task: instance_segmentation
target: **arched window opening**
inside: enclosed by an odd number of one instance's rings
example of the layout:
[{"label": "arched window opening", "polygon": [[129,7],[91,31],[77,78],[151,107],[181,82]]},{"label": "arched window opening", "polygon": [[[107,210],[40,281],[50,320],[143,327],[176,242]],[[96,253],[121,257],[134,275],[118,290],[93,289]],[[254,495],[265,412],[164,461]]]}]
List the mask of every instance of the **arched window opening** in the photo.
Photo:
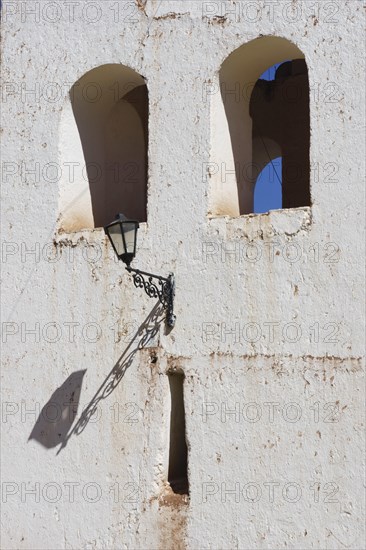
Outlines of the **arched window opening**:
[{"label": "arched window opening", "polygon": [[[210,196],[209,213],[213,216],[227,215],[238,216],[256,212],[255,195],[263,186],[263,173],[257,190],[257,178],[266,165],[278,157],[282,157],[282,172],[280,177],[282,185],[281,209],[310,205],[309,162],[310,137],[309,88],[307,68],[303,53],[297,46],[284,38],[268,36],[256,39],[240,47],[227,57],[221,67],[219,75],[219,93],[211,94],[212,123],[211,128],[211,154],[212,166],[219,168],[210,173]],[[279,204],[277,198],[273,204]]]},{"label": "arched window opening", "polygon": [[63,163],[74,163],[72,178],[63,178],[60,203],[60,215],[61,229],[69,232],[98,227],[102,227],[111,221],[117,212],[123,212],[126,216],[143,222],[147,220],[148,128],[148,91],[143,77],[124,65],[110,64],[95,68],[84,75],[70,89],[70,98],[71,110],[66,108],[61,131],[61,154]]}]

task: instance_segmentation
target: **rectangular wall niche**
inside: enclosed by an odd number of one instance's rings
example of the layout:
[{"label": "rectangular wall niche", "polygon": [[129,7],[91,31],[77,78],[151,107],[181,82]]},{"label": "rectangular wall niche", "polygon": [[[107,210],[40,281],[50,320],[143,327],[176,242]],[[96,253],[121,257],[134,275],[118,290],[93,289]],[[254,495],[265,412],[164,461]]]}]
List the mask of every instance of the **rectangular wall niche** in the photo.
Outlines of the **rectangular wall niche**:
[{"label": "rectangular wall niche", "polygon": [[168,481],[173,492],[177,494],[183,494],[188,495],[189,491],[187,465],[188,463],[187,454],[187,449],[185,427],[185,415],[183,391],[184,373],[168,373],[171,396],[170,442],[169,459]]}]

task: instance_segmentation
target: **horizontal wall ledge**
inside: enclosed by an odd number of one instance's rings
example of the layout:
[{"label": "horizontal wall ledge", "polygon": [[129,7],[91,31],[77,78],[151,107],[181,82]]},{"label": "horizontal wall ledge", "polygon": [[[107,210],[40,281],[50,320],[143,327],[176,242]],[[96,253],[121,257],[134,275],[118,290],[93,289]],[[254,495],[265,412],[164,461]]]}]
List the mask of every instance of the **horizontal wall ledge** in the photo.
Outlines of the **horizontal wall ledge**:
[{"label": "horizontal wall ledge", "polygon": [[266,213],[256,214],[247,214],[236,217],[222,216],[209,218],[209,228],[213,230],[223,238],[233,239],[238,238],[257,239],[270,238],[275,235],[294,236],[299,233],[310,231],[312,224],[312,207],[299,207],[296,208],[273,210]]}]

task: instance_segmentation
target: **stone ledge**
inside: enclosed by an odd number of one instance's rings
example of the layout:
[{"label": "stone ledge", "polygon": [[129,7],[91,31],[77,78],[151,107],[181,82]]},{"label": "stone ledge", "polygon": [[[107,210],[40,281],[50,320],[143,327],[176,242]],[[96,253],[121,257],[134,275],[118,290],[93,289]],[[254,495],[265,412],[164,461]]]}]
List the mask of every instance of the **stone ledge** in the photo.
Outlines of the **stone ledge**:
[{"label": "stone ledge", "polygon": [[297,208],[274,210],[261,214],[256,214],[252,213],[233,218],[227,216],[213,217],[209,218],[208,227],[216,232],[220,237],[231,239],[245,238],[251,240],[262,240],[273,237],[277,235],[292,237],[298,234],[310,231],[312,224],[312,211],[311,207],[301,207]]}]

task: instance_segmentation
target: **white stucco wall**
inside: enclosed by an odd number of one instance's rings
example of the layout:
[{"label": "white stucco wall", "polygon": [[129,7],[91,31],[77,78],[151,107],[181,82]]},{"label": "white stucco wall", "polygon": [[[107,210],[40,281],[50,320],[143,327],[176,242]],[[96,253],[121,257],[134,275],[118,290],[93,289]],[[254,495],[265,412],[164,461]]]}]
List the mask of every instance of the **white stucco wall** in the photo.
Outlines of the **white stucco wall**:
[{"label": "white stucco wall", "polygon": [[[363,67],[360,53],[363,40],[362,2],[191,2],[151,1],[143,2],[2,2],[2,371],[2,549],[91,548],[231,548],[363,548],[363,402],[362,355],[364,350],[362,233],[364,208]],[[306,57],[310,79],[312,207],[234,218],[209,216],[212,188],[206,167],[213,162],[212,109],[215,98],[206,92],[209,84],[218,80],[219,67],[232,51],[261,35],[281,36],[293,42]],[[145,78],[149,89],[149,148],[148,221],[140,227],[135,267],[163,275],[175,271],[177,324],[169,334],[153,320],[138,332],[155,303],[133,285],[122,265],[117,263],[101,229],[70,233],[60,232],[60,196],[70,169],[62,160],[69,119],[71,139],[75,140],[67,91],[85,72],[109,62],[126,65]],[[184,371],[190,493],[189,502],[170,493],[167,484],[169,448],[170,395],[167,370]],[[50,410],[42,425],[47,432],[59,427],[64,445],[45,447],[30,437],[42,408],[73,373],[83,370],[78,413],[73,423],[68,422],[68,408]],[[75,162],[80,162],[80,148],[75,147]]]}]

